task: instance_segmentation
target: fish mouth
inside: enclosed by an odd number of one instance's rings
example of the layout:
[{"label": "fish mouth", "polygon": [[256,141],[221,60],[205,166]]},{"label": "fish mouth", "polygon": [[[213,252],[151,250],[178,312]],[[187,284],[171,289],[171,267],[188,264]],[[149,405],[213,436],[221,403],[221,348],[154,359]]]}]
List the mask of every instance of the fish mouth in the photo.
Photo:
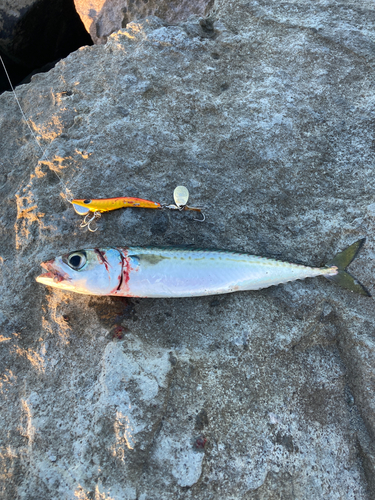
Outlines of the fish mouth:
[{"label": "fish mouth", "polygon": [[41,262],[41,267],[47,271],[46,273],[43,273],[36,278],[36,281],[43,284],[53,286],[58,286],[58,284],[64,281],[72,281],[68,274],[63,272],[59,270],[53,265],[53,261],[47,261],[42,263]]}]

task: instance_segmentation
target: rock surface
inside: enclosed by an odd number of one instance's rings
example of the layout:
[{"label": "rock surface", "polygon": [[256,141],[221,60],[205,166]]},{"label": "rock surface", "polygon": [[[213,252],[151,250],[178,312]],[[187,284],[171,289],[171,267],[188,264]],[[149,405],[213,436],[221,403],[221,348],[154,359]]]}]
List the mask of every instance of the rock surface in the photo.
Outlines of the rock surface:
[{"label": "rock surface", "polygon": [[74,0],[75,7],[87,31],[90,35],[94,43],[99,44],[105,43],[109,35],[114,32],[126,27],[128,23],[136,21],[149,16],[156,16],[168,23],[175,24],[186,20],[192,16],[204,16],[210,11],[214,0],[88,0]]},{"label": "rock surface", "polygon": [[[373,167],[374,149],[374,14],[366,1],[329,4],[325,1],[289,3],[224,1],[216,3],[209,19],[170,26],[153,17],[111,35],[105,45],[83,48],[18,90],[19,99],[46,152],[43,160],[19,114],[11,93],[0,95],[1,283],[1,497],[5,499],[185,499],[374,499],[375,374],[374,299],[352,294],[318,278],[252,292],[188,299],[117,299],[73,295],[36,284],[40,261],[84,247],[161,244],[185,244],[232,249],[318,266],[360,237],[367,236],[367,243],[350,270],[374,293],[375,212]],[[200,224],[184,213],[122,210],[102,216],[97,234],[79,230],[79,218],[60,194],[64,191],[55,171],[75,197],[140,196],[171,203],[174,186],[184,184],[191,190],[191,203],[206,206],[207,222]]]}]

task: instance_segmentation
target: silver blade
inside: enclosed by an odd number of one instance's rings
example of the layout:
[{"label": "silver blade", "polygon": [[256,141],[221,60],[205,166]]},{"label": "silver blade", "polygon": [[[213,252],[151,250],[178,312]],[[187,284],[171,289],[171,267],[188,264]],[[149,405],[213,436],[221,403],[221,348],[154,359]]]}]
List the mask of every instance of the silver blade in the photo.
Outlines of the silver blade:
[{"label": "silver blade", "polygon": [[174,200],[176,204],[178,207],[186,205],[188,201],[189,197],[189,192],[187,188],[183,186],[177,186],[174,191]]}]

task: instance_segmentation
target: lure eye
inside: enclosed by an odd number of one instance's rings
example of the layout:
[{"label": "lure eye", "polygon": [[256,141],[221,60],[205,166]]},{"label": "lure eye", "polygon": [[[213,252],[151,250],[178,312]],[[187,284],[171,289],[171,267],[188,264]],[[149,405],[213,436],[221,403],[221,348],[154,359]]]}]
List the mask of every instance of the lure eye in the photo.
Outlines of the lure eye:
[{"label": "lure eye", "polygon": [[92,202],[90,201],[92,200],[86,199],[82,202],[85,204],[89,204]]},{"label": "lure eye", "polygon": [[79,270],[83,268],[86,263],[87,259],[86,258],[86,254],[83,250],[79,252],[74,252],[70,254],[64,259],[69,266],[73,269],[75,270]]}]

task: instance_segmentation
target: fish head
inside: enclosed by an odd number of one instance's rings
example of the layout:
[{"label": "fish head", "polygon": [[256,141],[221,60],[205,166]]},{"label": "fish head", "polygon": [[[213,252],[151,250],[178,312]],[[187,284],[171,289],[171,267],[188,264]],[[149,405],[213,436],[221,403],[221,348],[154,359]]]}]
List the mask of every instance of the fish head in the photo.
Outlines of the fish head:
[{"label": "fish head", "polygon": [[95,248],[75,251],[48,261],[41,263],[41,265],[47,272],[42,274],[36,278],[37,282],[50,286],[83,294],[98,295],[111,295],[118,289],[122,282],[123,264],[122,256],[119,250],[112,248],[99,249]]}]

